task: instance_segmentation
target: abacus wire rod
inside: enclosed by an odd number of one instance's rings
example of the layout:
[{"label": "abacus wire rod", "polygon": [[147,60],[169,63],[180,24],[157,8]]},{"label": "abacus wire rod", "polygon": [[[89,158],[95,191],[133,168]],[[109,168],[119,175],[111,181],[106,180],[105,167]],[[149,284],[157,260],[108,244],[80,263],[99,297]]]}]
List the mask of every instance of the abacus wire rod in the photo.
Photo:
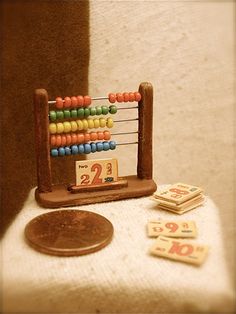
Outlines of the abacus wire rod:
[{"label": "abacus wire rod", "polygon": [[139,143],[137,142],[125,142],[123,143],[117,143],[116,146],[126,145],[137,144]]},{"label": "abacus wire rod", "polygon": [[[110,99],[106,96],[101,96],[97,97],[91,97],[91,100],[105,100]],[[49,99],[48,104],[54,104],[57,102],[54,100],[50,100]],[[63,101],[64,103],[64,100]]]},{"label": "abacus wire rod", "polygon": [[117,110],[132,109],[135,109],[140,108],[138,106],[134,106],[132,107],[117,107]]},{"label": "abacus wire rod", "polygon": [[123,132],[111,133],[111,135],[122,135],[133,134],[137,134],[140,132],[136,131],[132,131],[134,132]]},{"label": "abacus wire rod", "polygon": [[112,121],[117,123],[118,122],[124,122],[135,121],[140,120],[138,118],[134,118],[132,119],[124,119],[116,120]]}]

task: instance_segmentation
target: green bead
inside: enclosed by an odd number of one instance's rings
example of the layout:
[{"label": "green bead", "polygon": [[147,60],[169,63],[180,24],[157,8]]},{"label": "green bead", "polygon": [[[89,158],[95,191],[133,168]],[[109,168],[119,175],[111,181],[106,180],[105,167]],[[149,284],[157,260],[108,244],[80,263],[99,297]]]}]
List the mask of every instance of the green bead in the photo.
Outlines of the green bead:
[{"label": "green bead", "polygon": [[115,105],[111,105],[110,107],[109,105],[109,111],[111,114],[115,114],[117,111],[117,107]]},{"label": "green bead", "polygon": [[102,114],[104,115],[108,114],[109,110],[110,109],[106,106],[102,106]]},{"label": "green bead", "polygon": [[84,108],[84,116],[87,117],[90,115],[90,108]]},{"label": "green bead", "polygon": [[51,111],[50,110],[49,115],[51,121],[55,121],[57,117],[56,114],[56,112],[55,111]]},{"label": "green bead", "polygon": [[95,107],[91,107],[90,110],[90,115],[92,116],[96,115],[96,108]]},{"label": "green bead", "polygon": [[96,106],[96,115],[101,115],[102,113],[102,108],[100,106]]},{"label": "green bead", "polygon": [[70,115],[70,110],[64,110],[64,118],[70,118],[71,114]]},{"label": "green bead", "polygon": [[56,111],[56,115],[57,119],[63,119],[64,118],[64,114],[62,110],[58,110],[60,111]]},{"label": "green bead", "polygon": [[70,111],[70,114],[72,118],[76,118],[77,116],[77,111],[78,110],[74,109]]},{"label": "green bead", "polygon": [[84,108],[79,108],[77,111],[77,115],[79,118],[83,118],[84,116]]}]

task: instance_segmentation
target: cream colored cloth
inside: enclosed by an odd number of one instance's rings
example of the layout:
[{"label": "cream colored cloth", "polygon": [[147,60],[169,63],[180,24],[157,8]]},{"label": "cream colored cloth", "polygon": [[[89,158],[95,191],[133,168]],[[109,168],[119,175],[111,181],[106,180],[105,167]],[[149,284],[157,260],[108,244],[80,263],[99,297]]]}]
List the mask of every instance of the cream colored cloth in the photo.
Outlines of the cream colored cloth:
[{"label": "cream colored cloth", "polygon": [[[3,281],[2,288],[3,312],[32,313],[185,313],[206,313],[222,313],[233,312],[233,306],[234,292],[231,286],[226,266],[218,210],[208,196],[204,205],[181,216],[162,211],[156,209],[155,203],[148,198],[143,198],[82,206],[78,209],[93,211],[103,215],[111,221],[114,227],[114,237],[111,243],[99,252],[77,257],[56,257],[40,253],[28,246],[24,239],[24,227],[33,218],[40,214],[50,211],[39,207],[34,200],[34,190],[32,190],[22,210],[8,230],[2,242]],[[149,255],[148,251],[154,240],[147,237],[146,230],[147,220],[156,219],[195,220],[198,228],[198,238],[192,241],[209,245],[210,249],[209,256],[202,266],[198,267]]]}]

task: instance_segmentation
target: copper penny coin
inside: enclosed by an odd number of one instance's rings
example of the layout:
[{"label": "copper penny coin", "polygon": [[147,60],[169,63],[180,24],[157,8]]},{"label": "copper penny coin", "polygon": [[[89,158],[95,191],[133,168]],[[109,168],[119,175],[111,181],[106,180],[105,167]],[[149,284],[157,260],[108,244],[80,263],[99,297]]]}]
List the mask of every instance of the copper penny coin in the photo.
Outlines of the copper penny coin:
[{"label": "copper penny coin", "polygon": [[101,249],[111,242],[113,234],[113,226],[109,220],[98,214],[92,212],[80,210],[60,210],[56,211],[50,212],[38,216],[30,221],[25,228],[25,236],[29,244],[38,251],[49,254],[61,256],[76,256],[91,253]]}]

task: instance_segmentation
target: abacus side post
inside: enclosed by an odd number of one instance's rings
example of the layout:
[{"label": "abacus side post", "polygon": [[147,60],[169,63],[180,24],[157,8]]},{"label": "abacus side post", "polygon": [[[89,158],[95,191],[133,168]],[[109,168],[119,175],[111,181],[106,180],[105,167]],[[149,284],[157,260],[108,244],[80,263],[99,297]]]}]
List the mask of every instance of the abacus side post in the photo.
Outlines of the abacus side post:
[{"label": "abacus side post", "polygon": [[48,95],[46,89],[36,89],[34,95],[34,105],[35,127],[35,142],[36,148],[37,170],[38,188],[39,192],[51,192],[52,190],[51,162],[50,158],[49,145],[49,132],[48,109]]},{"label": "abacus side post", "polygon": [[138,178],[143,179],[152,179],[152,135],[153,113],[153,88],[151,84],[146,82],[140,84],[139,91],[142,97],[138,105],[139,126],[138,127],[139,134],[138,135],[138,153],[137,172]]}]

